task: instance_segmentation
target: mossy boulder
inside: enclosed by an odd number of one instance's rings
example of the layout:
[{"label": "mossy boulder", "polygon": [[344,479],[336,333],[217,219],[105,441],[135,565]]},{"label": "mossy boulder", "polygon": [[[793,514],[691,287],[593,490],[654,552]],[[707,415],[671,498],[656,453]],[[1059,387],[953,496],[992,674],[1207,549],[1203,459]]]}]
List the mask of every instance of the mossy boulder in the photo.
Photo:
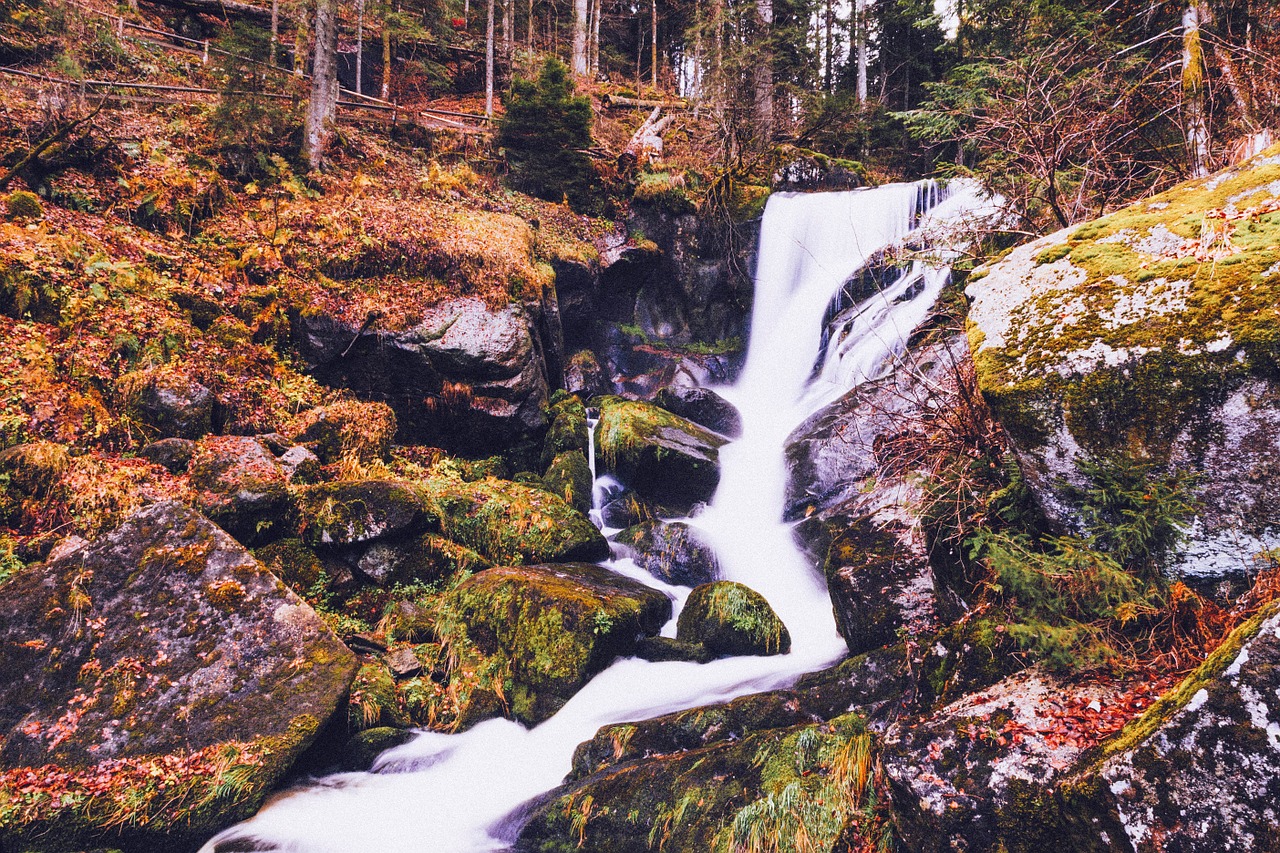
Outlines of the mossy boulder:
[{"label": "mossy boulder", "polygon": [[43,205],[37,194],[24,190],[17,190],[10,193],[6,198],[7,218],[11,220],[39,220],[44,216]]},{"label": "mossy boulder", "polygon": [[366,542],[388,536],[410,532],[416,528],[433,524],[436,519],[421,491],[410,484],[392,480],[354,480],[315,485],[299,489],[298,496],[299,529],[304,540],[313,545],[348,545]]},{"label": "mossy boulder", "polygon": [[571,393],[588,400],[594,397],[611,393],[612,387],[596,355],[591,350],[581,350],[570,356],[565,369],[565,389]]},{"label": "mossy boulder", "polygon": [[159,369],[142,374],[128,374],[120,380],[132,409],[143,423],[158,437],[171,438],[199,439],[213,430],[215,397],[207,387],[192,378],[170,370]]},{"label": "mossy boulder", "polygon": [[477,552],[495,564],[601,560],[609,556],[608,544],[598,529],[582,514],[559,497],[540,488],[490,477],[471,482],[450,476],[434,476],[423,482],[421,487],[430,509],[440,520],[440,532],[446,537]]},{"label": "mossy boulder", "polygon": [[590,511],[592,503],[593,480],[587,459],[580,451],[570,451],[559,454],[555,457],[542,479],[542,484],[546,490],[563,498],[565,502],[584,515]]},{"label": "mossy boulder", "polygon": [[242,542],[251,544],[281,535],[286,531],[293,509],[286,471],[264,442],[254,437],[240,436],[205,436],[197,444],[189,465],[190,483],[196,494],[196,504],[202,512]]},{"label": "mossy boulder", "polygon": [[623,489],[606,502],[601,509],[601,521],[607,527],[623,529],[654,520],[661,515],[670,514],[646,500],[634,490]]},{"label": "mossy boulder", "polygon": [[1013,442],[1029,482],[1047,513],[1061,524],[1079,527],[1077,488],[1088,485],[1080,463],[1090,457],[1130,456],[1199,475],[1196,493],[1202,504],[1181,569],[1206,573],[1248,569],[1253,554],[1280,543],[1280,503],[1272,486],[1280,453],[1280,418],[1275,414],[1280,393],[1280,286],[1275,248],[1280,239],[1280,147],[1208,178],[1190,181],[1103,218],[1064,230],[1020,247],[970,278],[969,336],[981,390]]},{"label": "mossy boulder", "polygon": [[636,657],[652,662],[678,662],[707,663],[716,659],[715,655],[699,644],[681,641],[671,637],[644,637],[638,642],[634,653]]},{"label": "mossy boulder", "polygon": [[653,404],[729,438],[738,438],[742,430],[741,416],[737,409],[723,397],[710,389],[693,386],[676,385],[663,388],[653,397]]},{"label": "mossy boulder", "polygon": [[553,460],[562,453],[577,451],[585,458],[589,450],[587,412],[580,399],[575,396],[571,396],[556,403],[550,408],[551,422],[543,444],[542,465],[544,469],[552,464]]},{"label": "mossy boulder", "polygon": [[381,753],[415,739],[415,733],[406,730],[392,727],[375,727],[358,732],[348,740],[343,750],[341,761],[342,769],[347,772],[367,772],[373,767]]},{"label": "mossy boulder", "polygon": [[310,449],[326,465],[346,458],[365,463],[388,457],[398,426],[394,411],[383,402],[342,401],[311,409],[301,414],[291,426],[289,434],[294,441]]},{"label": "mossy boulder", "polygon": [[690,594],[679,617],[677,639],[701,644],[715,654],[723,656],[784,654],[790,650],[791,638],[787,629],[762,595],[742,584],[729,581],[718,581],[696,587]]},{"label": "mossy boulder", "polygon": [[451,592],[443,605],[451,624],[451,642],[501,664],[497,669],[510,681],[506,693],[508,715],[525,723],[537,723],[552,715],[593,675],[618,656],[632,653],[638,636],[655,634],[671,616],[671,604],[664,594],[635,581],[586,563],[521,567],[498,567],[477,574]]},{"label": "mossy boulder", "polygon": [[141,457],[161,466],[172,473],[182,473],[186,471],[195,452],[196,444],[192,440],[180,438],[164,438],[145,445],[138,453]]},{"label": "mossy boulder", "polygon": [[34,566],[0,586],[0,728],[0,838],[7,849],[81,849],[98,845],[156,850],[182,848],[252,814],[342,704],[355,671],[355,659],[309,607],[224,532],[189,508],[167,501],[141,510],[115,531],[48,564]]},{"label": "mossy boulder", "polygon": [[667,583],[692,587],[714,581],[720,574],[719,562],[710,546],[694,526],[682,522],[645,521],[627,528],[613,538],[639,566]]},{"label": "mossy boulder", "polygon": [[347,731],[358,732],[368,729],[388,727],[401,729],[408,728],[411,724],[397,689],[396,679],[386,663],[380,660],[362,659],[362,663],[352,683],[347,711]]},{"label": "mossy boulder", "polygon": [[719,482],[719,449],[728,440],[708,430],[652,404],[608,396],[599,401],[600,418],[596,428],[597,463],[604,470],[614,473],[627,485],[648,498],[678,511],[687,510],[697,503],[711,499]]}]

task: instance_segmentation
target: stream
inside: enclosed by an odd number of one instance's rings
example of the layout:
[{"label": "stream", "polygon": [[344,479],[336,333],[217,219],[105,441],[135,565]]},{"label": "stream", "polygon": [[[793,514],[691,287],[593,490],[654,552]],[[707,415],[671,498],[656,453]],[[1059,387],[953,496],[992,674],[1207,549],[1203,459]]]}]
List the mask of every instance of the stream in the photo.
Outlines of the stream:
[{"label": "stream", "polygon": [[[274,796],[257,816],[212,838],[201,852],[276,851],[295,853],[405,853],[508,850],[519,830],[520,805],[560,784],[569,771],[574,748],[605,725],[637,720],[790,685],[803,674],[829,666],[845,654],[823,579],[795,545],[790,526],[782,522],[787,473],[783,453],[786,438],[805,418],[863,381],[881,375],[931,309],[948,276],[946,267],[909,261],[883,289],[843,313],[824,335],[828,310],[846,282],[884,248],[898,243],[919,230],[983,206],[977,189],[955,181],[946,192],[930,181],[837,193],[774,194],[763,218],[749,350],[737,384],[714,389],[740,409],[743,436],[721,449],[721,482],[709,507],[689,521],[716,549],[725,579],[741,582],[763,594],[790,630],[792,649],[786,656],[725,658],[706,664],[620,659],[592,680],[552,718],[532,729],[505,719],[488,720],[460,734],[421,732],[415,740],[384,753],[370,773],[343,773],[312,780]],[[677,615],[690,589],[663,584],[625,558],[601,564],[664,591],[673,598]],[[600,477],[595,492],[597,507],[616,484]],[[674,637],[675,617],[662,632]]]}]

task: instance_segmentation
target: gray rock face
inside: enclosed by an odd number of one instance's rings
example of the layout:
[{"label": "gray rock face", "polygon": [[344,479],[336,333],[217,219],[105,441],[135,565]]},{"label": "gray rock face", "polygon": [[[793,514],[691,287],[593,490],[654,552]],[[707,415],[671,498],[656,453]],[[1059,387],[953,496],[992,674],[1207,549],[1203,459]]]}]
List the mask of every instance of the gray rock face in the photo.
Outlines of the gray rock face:
[{"label": "gray rock face", "polygon": [[528,308],[513,304],[494,310],[475,297],[448,300],[427,310],[418,325],[394,332],[363,331],[325,316],[293,318],[293,337],[314,376],[327,385],[349,388],[362,397],[386,402],[396,411],[402,440],[436,444],[450,451],[479,454],[501,450],[546,428],[544,411],[553,379],[546,354],[562,351],[562,341],[544,341],[541,305]]},{"label": "gray rock face", "polygon": [[944,342],[908,351],[896,369],[882,379],[860,385],[840,399],[815,413],[788,436],[786,450],[789,472],[786,499],[786,517],[792,521],[810,513],[830,509],[862,493],[865,479],[877,472],[884,440],[916,428],[922,420],[952,402],[938,391],[949,386],[958,366],[968,361],[967,342],[959,334]]},{"label": "gray rock face", "polygon": [[[150,826],[133,822],[147,815],[143,789],[131,793],[141,799],[134,817],[120,826],[110,826],[111,808],[81,810],[73,797],[45,817],[61,828],[78,827],[74,837],[146,838],[178,845],[183,834],[207,835],[224,825],[247,816],[321,730],[343,700],[355,671],[355,659],[309,607],[220,529],[190,509],[170,501],[141,510],[116,531],[44,565],[33,566],[0,587],[0,764],[7,769],[53,765],[110,783],[112,761],[148,763],[169,755],[177,763],[204,750],[238,749],[247,774],[245,789],[224,798],[212,796],[218,774],[201,781],[203,770],[188,769],[190,782],[207,785],[210,806],[193,811],[193,824],[170,827],[162,819]],[[21,818],[5,826],[5,846],[48,830],[50,824]],[[177,807],[166,801],[155,809]]]},{"label": "gray rock face", "polygon": [[564,387],[569,393],[578,395],[585,400],[601,395],[613,393],[613,388],[595,354],[589,350],[581,350],[570,357],[566,366]]},{"label": "gray rock face", "polygon": [[172,473],[180,473],[186,471],[195,451],[196,443],[190,439],[176,438],[165,438],[145,445],[139,452],[140,456],[165,468]]},{"label": "gray rock face", "polygon": [[208,388],[193,380],[173,375],[155,375],[138,392],[137,407],[139,415],[162,437],[197,439],[212,431],[215,397]]},{"label": "gray rock face", "polygon": [[291,511],[287,472],[261,439],[242,436],[206,436],[197,445],[189,467],[191,485],[197,491],[196,502],[202,512],[242,542],[253,543],[282,534]]},{"label": "gray rock face", "polygon": [[710,389],[698,387],[671,386],[661,389],[652,401],[662,408],[730,438],[738,438],[742,429],[741,416],[735,407],[721,396]]},{"label": "gray rock face", "polygon": [[628,528],[617,534],[614,541],[623,547],[636,564],[667,583],[693,587],[716,580],[720,573],[718,561],[710,545],[703,540],[696,529],[683,522],[645,521]]}]

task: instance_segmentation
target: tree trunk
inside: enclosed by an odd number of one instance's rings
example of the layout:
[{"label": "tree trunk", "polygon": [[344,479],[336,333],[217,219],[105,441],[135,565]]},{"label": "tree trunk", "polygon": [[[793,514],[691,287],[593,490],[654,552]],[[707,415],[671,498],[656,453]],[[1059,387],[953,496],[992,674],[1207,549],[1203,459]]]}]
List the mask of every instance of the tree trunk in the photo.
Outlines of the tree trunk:
[{"label": "tree trunk", "polygon": [[[238,0],[154,0],[160,5],[179,8],[184,8],[212,15],[219,18],[235,17],[250,18],[265,24],[270,23],[271,9]],[[136,9],[136,2],[130,5]]]},{"label": "tree trunk", "polygon": [[591,0],[591,31],[589,36],[588,53],[588,68],[590,73],[594,78],[599,72],[599,47],[600,25],[602,13],[601,0]]},{"label": "tree trunk", "polygon": [[587,54],[589,0],[574,0],[573,40],[572,45],[572,69],[575,75],[584,76],[588,73]]},{"label": "tree trunk", "polygon": [[1192,177],[1203,177],[1209,173],[1209,133],[1206,116],[1204,74],[1205,68],[1200,29],[1203,11],[1199,4],[1192,0],[1185,11],[1183,18],[1184,31],[1182,65],[1182,104],[1189,170]]},{"label": "tree trunk", "polygon": [[659,62],[658,39],[658,20],[656,0],[651,0],[651,84],[656,90],[658,86],[658,68]]},{"label": "tree trunk", "polygon": [[309,17],[307,5],[304,1],[300,8],[295,28],[294,71],[295,76],[303,76],[305,72],[306,60],[308,49],[309,34],[308,29],[308,21]]},{"label": "tree trunk", "polygon": [[389,21],[384,21],[382,36],[382,76],[380,92],[381,100],[390,101],[390,90],[392,55],[392,43],[391,26]]},{"label": "tree trunk", "polygon": [[825,90],[829,93],[834,92],[834,25],[835,19],[834,0],[825,0],[825,72],[824,76]]},{"label": "tree trunk", "polygon": [[318,0],[315,17],[315,44],[312,67],[312,85],[305,117],[302,155],[312,170],[321,168],[331,124],[336,115],[337,70],[336,63],[337,28],[337,0]]},{"label": "tree trunk", "polygon": [[529,0],[528,5],[528,18],[527,41],[527,49],[531,54],[534,49],[534,35],[535,15],[534,0]]},{"label": "tree trunk", "polygon": [[358,94],[363,94],[363,23],[365,0],[357,0],[357,33],[356,72],[355,89]]},{"label": "tree trunk", "polygon": [[269,47],[269,65],[275,68],[277,59],[279,35],[279,0],[272,0],[271,11],[271,31]]},{"label": "tree trunk", "polygon": [[485,101],[485,115],[491,119],[493,115],[494,87],[495,20],[495,0],[488,0],[487,5],[485,85],[486,90]]},{"label": "tree trunk", "polygon": [[753,75],[754,99],[754,110],[757,134],[762,146],[766,148],[772,143],[774,135],[774,118],[771,32],[773,19],[773,11],[772,0],[756,0],[756,17],[758,50]]},{"label": "tree trunk", "polygon": [[512,54],[514,42],[513,19],[513,0],[502,0],[502,31],[503,57],[509,60]]},{"label": "tree trunk", "polygon": [[865,105],[867,98],[868,76],[867,30],[865,21],[866,13],[866,0],[855,0],[854,9],[854,35],[856,47],[856,62],[857,66],[856,89],[857,102],[861,105]]}]

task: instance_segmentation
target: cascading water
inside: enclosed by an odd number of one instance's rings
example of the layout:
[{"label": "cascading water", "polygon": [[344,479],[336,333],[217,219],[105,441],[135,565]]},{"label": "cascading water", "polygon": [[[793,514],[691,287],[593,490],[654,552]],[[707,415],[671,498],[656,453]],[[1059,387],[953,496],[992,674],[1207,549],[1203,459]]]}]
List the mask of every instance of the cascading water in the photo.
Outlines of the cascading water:
[{"label": "cascading water", "polygon": [[[918,270],[925,286],[917,288],[904,276],[891,287],[868,297],[829,341],[816,379],[813,370],[823,349],[825,313],[845,282],[879,251],[907,236],[938,198],[932,182],[839,193],[773,196],[763,220],[751,341],[744,371],[737,385],[719,390],[741,410],[743,437],[721,449],[721,482],[710,508],[690,522],[703,530],[717,552],[725,576],[763,593],[791,631],[792,651],[786,656],[728,658],[705,664],[620,660],[597,676],[552,718],[531,730],[508,720],[490,720],[456,736],[429,732],[383,755],[372,773],[335,774],[277,796],[256,817],[210,840],[201,853],[227,853],[232,850],[274,850],[304,853],[487,851],[509,847],[514,821],[509,817],[527,800],[558,785],[569,770],[574,748],[604,725],[640,719],[787,685],[805,673],[835,662],[845,651],[822,580],[795,547],[789,527],[782,522],[786,474],[782,447],[789,432],[817,408],[884,366],[930,309],[945,278],[945,270]],[[625,559],[605,562],[606,566],[669,593],[680,610],[689,589],[664,585]],[[977,203],[968,189],[949,203],[955,207]],[[608,484],[597,483],[597,509]],[[662,632],[673,634],[675,619]]]}]

